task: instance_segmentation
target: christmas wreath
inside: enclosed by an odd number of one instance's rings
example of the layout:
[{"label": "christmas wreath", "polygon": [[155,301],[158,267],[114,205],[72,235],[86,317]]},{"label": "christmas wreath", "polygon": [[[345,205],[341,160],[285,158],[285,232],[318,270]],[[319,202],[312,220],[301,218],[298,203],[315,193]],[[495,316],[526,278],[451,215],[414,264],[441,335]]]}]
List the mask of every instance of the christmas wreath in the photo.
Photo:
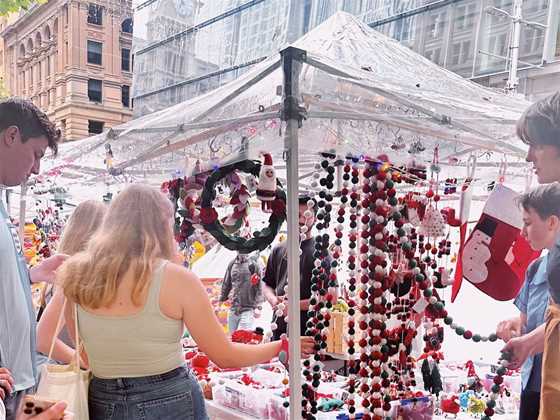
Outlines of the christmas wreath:
[{"label": "christmas wreath", "polygon": [[227,248],[242,253],[248,253],[258,250],[262,251],[271,244],[286,218],[286,195],[280,182],[276,179],[276,190],[272,197],[267,197],[267,207],[270,211],[269,225],[260,231],[253,232],[253,238],[247,239],[235,234],[228,234],[219,219],[218,214],[213,206],[213,202],[216,197],[215,187],[220,181],[233,172],[238,171],[252,175],[258,178],[262,175],[260,162],[251,160],[244,160],[216,169],[207,179],[202,194],[200,212],[200,221],[204,228],[221,244]]}]

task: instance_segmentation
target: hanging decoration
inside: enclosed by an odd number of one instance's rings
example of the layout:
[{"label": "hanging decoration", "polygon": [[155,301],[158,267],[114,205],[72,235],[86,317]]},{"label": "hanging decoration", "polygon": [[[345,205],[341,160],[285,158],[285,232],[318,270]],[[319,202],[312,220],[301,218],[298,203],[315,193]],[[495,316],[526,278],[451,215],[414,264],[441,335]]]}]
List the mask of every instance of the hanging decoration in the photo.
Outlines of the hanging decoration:
[{"label": "hanging decoration", "polygon": [[492,192],[486,203],[481,217],[471,233],[462,250],[462,267],[463,277],[473,284],[477,288],[495,299],[504,301],[513,299],[518,293],[523,283],[525,271],[530,263],[539,256],[540,252],[533,251],[528,242],[521,236],[521,212],[516,201],[518,195],[512,190],[499,183]]},{"label": "hanging decoration", "polygon": [[246,160],[215,169],[207,179],[201,196],[200,217],[200,221],[205,230],[209,232],[217,241],[228,249],[247,254],[257,250],[261,251],[271,244],[278,232],[286,217],[286,195],[279,181],[277,181],[277,186],[275,199],[271,202],[269,208],[272,210],[268,227],[253,233],[253,237],[249,239],[244,238],[238,235],[231,235],[226,232],[223,225],[218,219],[218,214],[216,210],[213,206],[213,202],[216,197],[216,184],[235,171],[246,173],[258,177],[261,171],[261,166],[260,162],[249,160]]}]

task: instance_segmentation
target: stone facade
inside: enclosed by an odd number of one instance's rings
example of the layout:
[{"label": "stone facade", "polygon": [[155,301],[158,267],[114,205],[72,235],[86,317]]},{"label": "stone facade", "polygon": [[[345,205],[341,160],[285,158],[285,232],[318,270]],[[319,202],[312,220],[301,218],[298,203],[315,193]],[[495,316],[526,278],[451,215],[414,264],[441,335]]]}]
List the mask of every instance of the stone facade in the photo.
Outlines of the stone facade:
[{"label": "stone facade", "polygon": [[[11,95],[29,98],[49,115],[63,131],[65,141],[81,139],[129,120],[132,116],[131,101],[126,107],[126,100],[132,81],[132,18],[131,0],[94,0],[90,1],[66,0],[51,0],[46,3],[35,6],[5,28],[0,34],[3,40],[4,83]],[[101,90],[92,91],[101,84]],[[127,58],[123,59],[123,53],[127,53]]]}]

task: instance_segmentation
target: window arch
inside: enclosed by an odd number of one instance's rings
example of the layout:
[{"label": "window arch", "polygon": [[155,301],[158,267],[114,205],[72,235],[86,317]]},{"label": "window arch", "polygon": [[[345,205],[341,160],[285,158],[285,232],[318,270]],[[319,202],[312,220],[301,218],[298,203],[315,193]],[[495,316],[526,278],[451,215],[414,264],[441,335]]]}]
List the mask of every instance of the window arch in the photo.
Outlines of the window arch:
[{"label": "window arch", "polygon": [[36,48],[40,48],[42,44],[42,39],[40,31],[35,34],[35,44]]},{"label": "window arch", "polygon": [[45,41],[50,41],[52,37],[51,33],[51,29],[50,29],[49,25],[46,25],[44,29],[44,35]]},{"label": "window arch", "polygon": [[133,22],[132,18],[128,18],[124,20],[121,25],[121,31],[124,33],[132,33],[133,31]]},{"label": "window arch", "polygon": [[20,58],[21,58],[25,57],[26,51],[25,45],[22,43],[19,48],[19,52]]},{"label": "window arch", "polygon": [[27,42],[27,47],[26,49],[28,53],[31,53],[33,50],[33,42],[31,38],[29,38]]}]

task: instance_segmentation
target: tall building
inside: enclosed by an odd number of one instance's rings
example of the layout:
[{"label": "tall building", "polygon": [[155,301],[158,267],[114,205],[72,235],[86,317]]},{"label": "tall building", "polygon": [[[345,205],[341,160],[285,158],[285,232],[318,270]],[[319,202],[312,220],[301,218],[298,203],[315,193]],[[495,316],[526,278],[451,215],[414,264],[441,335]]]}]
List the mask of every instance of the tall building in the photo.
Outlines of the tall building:
[{"label": "tall building", "polygon": [[4,46],[3,56],[5,84],[11,95],[29,98],[49,115],[61,129],[66,140],[81,139],[127,121],[132,117],[130,90],[132,82],[132,9],[130,0],[92,0],[88,2],[76,0],[51,0],[45,3],[35,5],[4,28],[0,33]]},{"label": "tall building", "polygon": [[[171,45],[174,51],[184,56],[192,55],[208,65],[186,68],[181,77],[161,81],[157,88],[136,89],[136,79],[134,95],[137,104],[150,103],[150,110],[156,110],[193,97],[224,84],[237,77],[253,65],[279,50],[328,18],[338,10],[353,14],[375,29],[399,41],[435,63],[460,75],[488,86],[503,88],[508,76],[512,42],[512,20],[495,12],[496,8],[513,15],[513,0],[213,0],[202,3],[185,29],[172,31],[156,41],[141,39],[142,49],[136,51],[137,62],[144,55]],[[523,18],[540,25],[523,25],[521,32],[519,71],[520,82],[519,91],[531,99],[538,98],[560,88],[560,0],[523,0]],[[156,6],[168,0],[144,0],[141,7],[135,8],[135,22],[145,27]],[[184,4],[194,0],[173,0]],[[138,107],[139,114],[143,114],[146,108]]]},{"label": "tall building", "polygon": [[[4,52],[5,48],[4,41],[2,37],[0,37],[0,97],[7,96],[10,94],[6,86],[5,73],[5,61]],[[0,33],[8,26],[12,23],[18,18],[18,14],[12,13],[6,16],[0,16]]]},{"label": "tall building", "polygon": [[[309,26],[311,0],[221,0],[201,2],[196,0],[145,0],[135,8],[135,36],[134,49],[136,62],[133,94],[135,102],[135,115],[142,115],[199,95],[222,85],[236,78],[257,62],[303,35],[305,23]],[[149,74],[159,74],[172,68],[161,61],[162,54],[174,54],[183,65],[174,69],[173,77],[153,77]],[[162,25],[155,22],[181,19],[182,25]]]},{"label": "tall building", "polygon": [[[161,0],[156,3],[145,20],[143,28],[135,36],[134,48],[135,64],[134,86],[135,106],[137,110],[137,115],[142,115],[181,101],[179,88],[165,89],[170,86],[174,86],[182,82],[187,78],[200,74],[208,74],[219,68],[215,65],[209,62],[196,54],[196,37],[188,36],[177,42],[165,42],[170,38],[194,26],[194,18],[203,3],[196,0]],[[147,92],[156,92],[162,90],[162,95],[153,96],[143,101],[143,95]]]},{"label": "tall building", "polygon": [[[495,8],[513,15],[513,0],[327,0],[323,1],[315,0],[316,8],[312,17],[312,26],[319,24],[338,10],[345,10],[358,16],[372,27],[388,36],[396,39],[437,64],[462,76],[488,86],[503,88],[508,77],[512,43],[512,20],[503,13],[495,13]],[[560,0],[523,0],[522,11],[524,20],[547,26],[531,25],[522,25],[519,53],[520,82],[519,91],[531,99],[546,95],[560,88]]]}]

